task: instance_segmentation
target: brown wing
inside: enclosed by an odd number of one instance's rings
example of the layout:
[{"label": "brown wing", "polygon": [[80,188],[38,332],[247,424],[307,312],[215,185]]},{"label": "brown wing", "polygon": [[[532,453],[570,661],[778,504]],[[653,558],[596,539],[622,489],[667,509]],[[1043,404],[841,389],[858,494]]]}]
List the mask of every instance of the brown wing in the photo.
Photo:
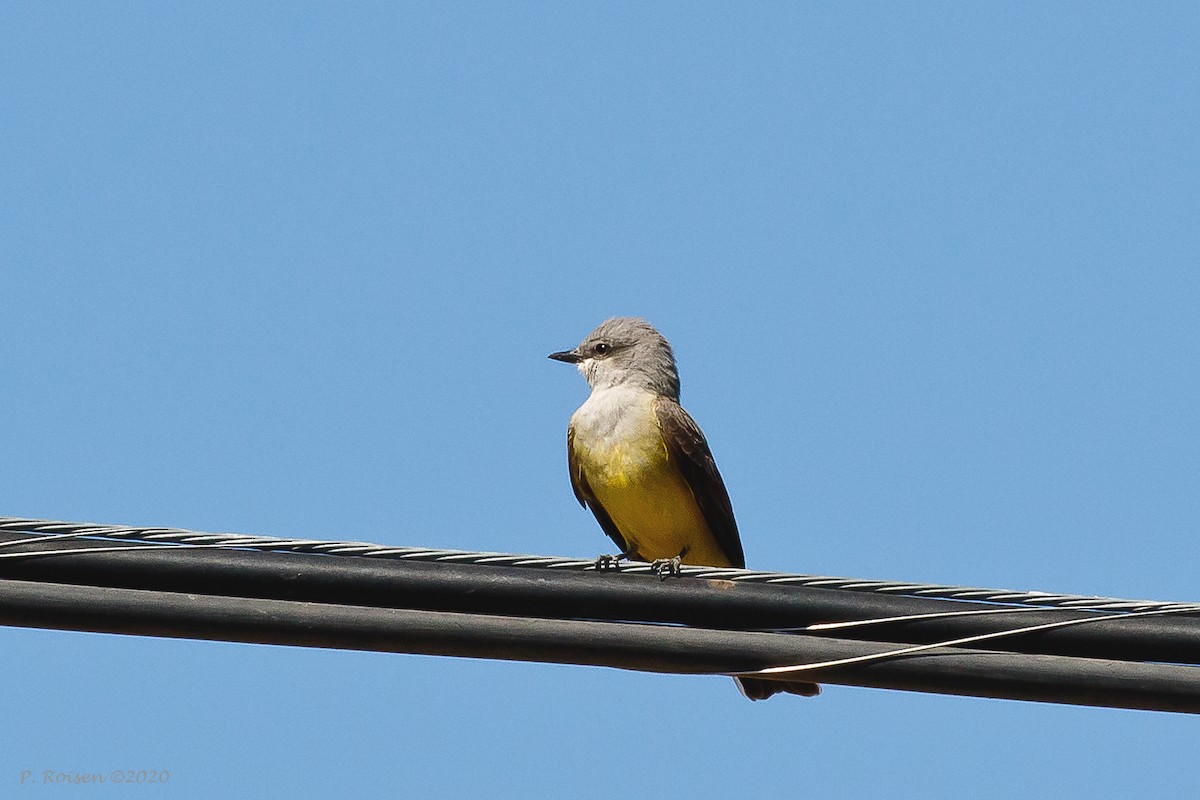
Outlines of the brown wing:
[{"label": "brown wing", "polygon": [[680,470],[720,548],[735,567],[744,567],[745,560],[729,496],[704,436],[695,422],[679,404],[664,397],[655,401],[654,407],[669,457]]},{"label": "brown wing", "polygon": [[568,430],[567,443],[568,463],[573,491],[580,504],[590,509],[599,524],[604,531],[614,542],[623,554],[628,552],[629,547],[614,522],[593,494],[583,475],[581,467],[576,458],[574,450],[574,427],[570,426]]}]

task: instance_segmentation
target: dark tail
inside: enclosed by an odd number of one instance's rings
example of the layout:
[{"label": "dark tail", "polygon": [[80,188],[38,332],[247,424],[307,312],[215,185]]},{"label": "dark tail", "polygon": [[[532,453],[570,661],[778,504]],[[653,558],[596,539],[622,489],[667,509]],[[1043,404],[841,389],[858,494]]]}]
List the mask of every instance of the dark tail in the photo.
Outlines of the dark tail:
[{"label": "dark tail", "polygon": [[771,680],[747,677],[735,677],[734,679],[740,692],[750,700],[763,700],[779,693],[788,693],[808,697],[819,695],[821,690],[819,685],[807,682]]}]

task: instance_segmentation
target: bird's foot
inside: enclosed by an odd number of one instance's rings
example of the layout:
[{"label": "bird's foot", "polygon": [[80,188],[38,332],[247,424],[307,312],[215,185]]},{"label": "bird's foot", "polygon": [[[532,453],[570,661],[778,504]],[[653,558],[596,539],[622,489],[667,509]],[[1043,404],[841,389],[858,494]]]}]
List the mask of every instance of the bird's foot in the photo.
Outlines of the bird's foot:
[{"label": "bird's foot", "polygon": [[619,570],[621,561],[628,558],[628,554],[622,553],[615,555],[605,554],[598,556],[594,563],[594,569],[599,572],[614,571]]},{"label": "bird's foot", "polygon": [[681,577],[681,556],[677,556],[669,559],[656,559],[651,564],[651,572],[659,576],[662,581],[669,577]]}]

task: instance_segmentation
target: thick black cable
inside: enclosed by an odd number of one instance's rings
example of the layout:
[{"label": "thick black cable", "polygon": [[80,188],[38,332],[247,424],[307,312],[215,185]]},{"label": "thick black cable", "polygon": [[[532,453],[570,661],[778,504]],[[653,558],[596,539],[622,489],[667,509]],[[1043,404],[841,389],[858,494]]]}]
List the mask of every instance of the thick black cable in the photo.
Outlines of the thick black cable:
[{"label": "thick black cable", "polygon": [[[1073,619],[1094,619],[1088,624],[990,640],[990,648],[1015,652],[1192,664],[1200,663],[1200,621],[1193,617],[1125,617],[1097,620],[1098,612],[1026,609],[1019,614],[949,616],[946,612],[978,611],[998,608],[991,604],[871,594],[838,590],[689,578],[661,580],[640,574],[569,572],[507,566],[408,561],[166,546],[142,549],[130,543],[125,552],[94,552],[0,560],[0,577],[73,584],[365,606],[564,619],[630,621],[736,630],[790,629],[813,624],[933,613],[929,618],[821,631],[822,636],[880,642],[922,644]],[[0,532],[0,543],[22,541],[21,551],[120,550],[123,543],[102,540],[46,541],[35,536]]]},{"label": "thick black cable", "polygon": [[[41,534],[65,543],[79,537],[101,537],[108,540],[268,551],[455,563],[529,567],[556,570],[597,570],[595,559],[496,553],[384,545],[360,541],[307,539],[225,533],[209,533],[175,528],[123,526],[0,516],[0,531]],[[903,581],[792,574],[739,569],[684,565],[681,569],[683,576],[772,584],[953,600],[963,600],[1032,607],[1119,611],[1144,611],[1170,608],[1174,614],[1184,610],[1200,615],[1200,605],[1033,591],[973,587]],[[623,573],[651,573],[651,564],[629,561],[622,564]],[[0,553],[0,560],[21,556],[6,551]]]},{"label": "thick black cable", "polygon": [[[823,661],[886,651],[890,645],[825,638],[622,623],[520,618],[492,615],[375,608],[292,601],[0,580],[0,625],[196,639],[529,661],[548,661],[672,673],[740,673],[775,664]],[[942,648],[918,655],[813,671],[805,677],[829,683],[938,693],[1200,714],[1200,670],[1191,667]]]}]

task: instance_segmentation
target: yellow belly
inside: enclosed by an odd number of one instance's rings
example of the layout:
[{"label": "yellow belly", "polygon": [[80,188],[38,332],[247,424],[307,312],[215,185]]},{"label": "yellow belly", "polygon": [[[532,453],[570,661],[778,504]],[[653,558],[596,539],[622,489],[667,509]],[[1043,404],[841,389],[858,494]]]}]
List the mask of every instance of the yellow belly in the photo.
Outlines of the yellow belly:
[{"label": "yellow belly", "polygon": [[646,560],[667,559],[682,555],[684,564],[715,566],[731,566],[730,562],[718,546],[685,480],[670,462],[661,441],[641,448],[622,446],[604,448],[603,452],[591,451],[578,453],[583,475],[596,498],[626,540],[628,549]]}]

